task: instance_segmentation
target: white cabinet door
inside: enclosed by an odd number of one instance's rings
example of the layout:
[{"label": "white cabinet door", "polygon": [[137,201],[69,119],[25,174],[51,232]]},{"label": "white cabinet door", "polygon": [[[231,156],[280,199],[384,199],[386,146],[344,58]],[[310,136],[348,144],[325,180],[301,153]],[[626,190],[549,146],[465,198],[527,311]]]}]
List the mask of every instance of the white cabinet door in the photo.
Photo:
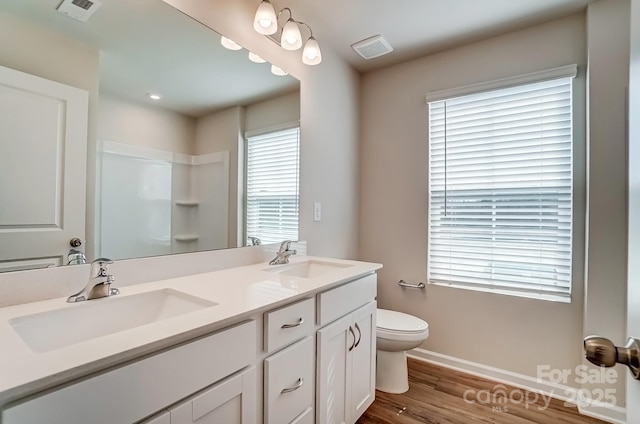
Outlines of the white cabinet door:
[{"label": "white cabinet door", "polygon": [[351,352],[351,372],[350,391],[351,395],[350,408],[350,422],[355,422],[373,402],[375,397],[375,380],[376,328],[375,318],[376,316],[376,302],[372,302],[364,307],[356,311],[352,314],[353,320],[353,325],[356,330],[357,340]]},{"label": "white cabinet door", "polygon": [[351,330],[351,314],[319,330],[317,338],[317,350],[318,354],[317,363],[317,424],[346,424],[348,420],[349,409],[347,405],[348,387],[347,381],[350,376],[350,368],[348,362],[348,350],[355,342],[355,335]]},{"label": "white cabinet door", "polygon": [[143,421],[138,424],[171,424],[171,418],[169,410],[155,415],[152,417]]},{"label": "white cabinet door", "polygon": [[255,368],[252,368],[229,378],[191,397],[177,406],[170,409],[171,424],[253,424],[257,424],[256,413],[256,389],[257,385]]},{"label": "white cabinet door", "polygon": [[13,269],[63,263],[70,248],[69,240],[74,237],[85,239],[86,158],[88,110],[88,92],[79,89],[0,66],[0,155],[0,268]]},{"label": "white cabinet door", "polygon": [[375,399],[375,324],[376,302],[374,301],[318,331],[318,371],[317,400],[318,424],[353,424]]}]

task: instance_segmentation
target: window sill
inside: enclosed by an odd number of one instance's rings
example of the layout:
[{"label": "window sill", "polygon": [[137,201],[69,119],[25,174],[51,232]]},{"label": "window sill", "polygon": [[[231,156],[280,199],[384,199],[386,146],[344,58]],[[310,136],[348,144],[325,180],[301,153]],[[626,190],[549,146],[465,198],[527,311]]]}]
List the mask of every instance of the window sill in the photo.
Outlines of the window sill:
[{"label": "window sill", "polygon": [[571,297],[564,296],[560,295],[546,294],[527,292],[505,289],[500,289],[477,287],[461,283],[434,281],[429,281],[429,284],[444,287],[467,290],[472,291],[502,295],[518,297],[536,300],[550,301],[553,302],[569,304],[571,303]]}]

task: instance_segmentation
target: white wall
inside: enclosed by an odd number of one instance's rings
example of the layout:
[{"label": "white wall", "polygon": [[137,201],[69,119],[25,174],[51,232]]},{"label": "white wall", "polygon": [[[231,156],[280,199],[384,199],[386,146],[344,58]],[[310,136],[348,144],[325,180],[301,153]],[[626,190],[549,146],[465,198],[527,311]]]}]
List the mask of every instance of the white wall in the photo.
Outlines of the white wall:
[{"label": "white wall", "polygon": [[245,108],[240,106],[237,106],[199,118],[196,125],[196,141],[195,150],[197,155],[220,152],[229,152],[229,187],[228,214],[229,218],[227,230],[229,246],[243,246],[243,241],[239,230],[242,222],[238,213],[238,208],[241,201],[238,188],[242,181],[240,177],[241,168],[239,161],[241,154],[242,129],[244,124]]},{"label": "white wall", "polygon": [[[636,25],[640,20],[640,0],[631,0],[631,6],[630,21],[636,24],[631,26],[629,97],[629,116],[635,117],[640,116],[640,26]],[[640,257],[640,166],[629,167],[629,216],[634,218],[629,219],[629,256],[635,258]],[[628,268],[628,297],[627,301],[628,325],[627,332],[628,336],[640,338],[640,260],[629,261]],[[627,405],[627,418],[630,423],[640,421],[640,401],[640,383],[628,377],[627,388],[627,397],[630,401]],[[629,164],[640,164],[640,119],[629,119]]]},{"label": "white wall", "polygon": [[[300,107],[301,135],[300,238],[309,242],[309,254],[346,258],[357,257],[358,205],[358,91],[359,75],[330,49],[323,49],[323,63],[314,67],[301,64],[300,51],[292,52],[284,51],[267,38],[256,33],[253,29],[253,18],[258,3],[252,0],[236,0],[232,2],[223,0],[164,0],[282,68],[301,81],[301,103]],[[313,222],[312,208],[315,201],[322,202],[323,218],[321,222]],[[315,34],[321,44],[322,34]]]},{"label": "white wall", "polygon": [[[624,308],[626,303],[626,280],[627,258],[626,161],[626,90],[629,79],[630,4],[628,0],[601,0],[590,5],[587,14],[588,76],[587,88],[588,94],[588,207],[586,289],[583,336],[597,334],[609,338],[619,345],[623,345],[626,341]],[[615,389],[619,403],[624,404],[626,368],[617,365],[618,380],[616,385],[604,384],[602,388]],[[596,387],[584,385],[591,391]]]},{"label": "white wall", "polygon": [[[575,269],[572,304],[535,300],[428,285],[425,291],[404,290],[396,285],[401,278],[411,282],[426,281],[428,168],[428,134],[426,93],[528,73],[574,63],[583,66],[575,85],[579,97],[584,86],[584,66],[586,62],[585,17],[581,14],[508,34],[366,74],[361,79],[361,147],[360,259],[384,263],[379,279],[379,306],[411,313],[430,323],[430,337],[422,347],[435,352],[526,375],[536,377],[538,365],[546,364],[552,368],[573,369],[580,363],[582,327],[583,282],[581,268]],[[576,143],[584,146],[584,111],[577,108],[576,115]],[[577,196],[576,209],[585,203]]]},{"label": "white wall", "polygon": [[96,96],[98,90],[99,66],[99,55],[98,51],[74,39],[63,36],[56,32],[48,31],[18,18],[8,13],[0,11],[0,65],[89,91],[91,95]]},{"label": "white wall", "polygon": [[244,125],[244,131],[247,132],[265,129],[279,125],[289,123],[300,121],[300,91],[295,92],[250,105],[246,107],[246,113]]},{"label": "white wall", "polygon": [[195,119],[181,114],[156,107],[136,104],[105,93],[100,93],[97,121],[97,137],[101,140],[107,140],[185,154],[194,154],[195,146],[196,123]]}]

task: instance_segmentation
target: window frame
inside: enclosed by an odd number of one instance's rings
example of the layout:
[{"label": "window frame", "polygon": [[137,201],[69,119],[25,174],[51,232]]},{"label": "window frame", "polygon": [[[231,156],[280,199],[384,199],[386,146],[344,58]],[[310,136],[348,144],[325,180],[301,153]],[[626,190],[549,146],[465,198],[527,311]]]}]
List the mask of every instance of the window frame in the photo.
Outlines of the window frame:
[{"label": "window frame", "polygon": [[583,78],[578,76],[578,66],[574,64],[557,68],[471,85],[431,92],[426,95],[427,111],[427,129],[428,151],[431,151],[429,103],[490,91],[562,78],[571,78],[572,92],[572,129],[573,133],[572,144],[572,209],[570,261],[571,265],[570,287],[568,295],[555,295],[510,289],[487,287],[483,285],[474,286],[474,283],[457,283],[453,281],[431,281],[429,268],[431,223],[431,186],[430,182],[431,170],[431,158],[427,157],[427,205],[426,272],[428,283],[435,285],[484,292],[560,302],[571,303],[571,299],[577,293],[582,295],[582,290],[576,282],[583,281],[584,277],[584,263],[585,253],[584,249],[586,200],[586,156],[584,123],[585,119],[585,98]]},{"label": "window frame", "polygon": [[[243,189],[242,216],[242,226],[243,246],[251,246],[248,239],[249,235],[247,230],[248,222],[248,206],[249,196],[248,191],[249,153],[249,138],[255,137],[286,130],[297,129],[298,133],[298,174],[297,181],[298,185],[297,192],[297,198],[298,202],[297,209],[298,224],[297,229],[299,239],[300,219],[300,160],[301,138],[301,129],[299,120],[262,128],[245,132],[243,138],[243,150],[242,155],[244,159],[242,175],[243,181],[242,185]],[[265,240],[260,241],[264,243]]]}]

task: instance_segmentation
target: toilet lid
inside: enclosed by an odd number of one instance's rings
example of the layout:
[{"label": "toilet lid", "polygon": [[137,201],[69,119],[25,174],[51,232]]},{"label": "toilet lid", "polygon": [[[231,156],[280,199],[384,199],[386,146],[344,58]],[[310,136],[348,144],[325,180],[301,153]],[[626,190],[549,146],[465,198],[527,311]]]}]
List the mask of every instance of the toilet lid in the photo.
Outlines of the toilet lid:
[{"label": "toilet lid", "polygon": [[382,329],[388,331],[392,331],[410,333],[420,333],[428,330],[428,323],[414,316],[400,312],[382,309],[377,309],[377,321],[376,325],[378,329]]}]

